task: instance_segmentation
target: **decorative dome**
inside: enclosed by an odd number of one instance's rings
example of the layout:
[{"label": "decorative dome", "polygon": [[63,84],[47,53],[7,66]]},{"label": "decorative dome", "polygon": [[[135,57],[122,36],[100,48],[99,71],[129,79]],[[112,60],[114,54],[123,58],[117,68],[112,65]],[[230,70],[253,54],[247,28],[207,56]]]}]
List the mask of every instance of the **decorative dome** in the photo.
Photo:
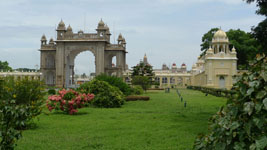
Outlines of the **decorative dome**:
[{"label": "decorative dome", "polygon": [[176,63],[173,63],[172,66],[176,66]]},{"label": "decorative dome", "polygon": [[234,46],[231,51],[233,52],[231,53],[236,53],[236,50]]},{"label": "decorative dome", "polygon": [[212,54],[213,52],[213,50],[210,46],[208,50],[207,49],[207,54]]},{"label": "decorative dome", "polygon": [[123,36],[122,38],[121,32],[118,37],[118,41],[123,41]]},{"label": "decorative dome", "polygon": [[85,33],[81,30],[79,30],[78,33],[79,35]]},{"label": "decorative dome", "polygon": [[126,44],[126,41],[124,37],[122,39],[122,44]]},{"label": "decorative dome", "polygon": [[186,66],[186,64],[184,63],[180,66]]},{"label": "decorative dome", "polygon": [[49,42],[50,45],[53,45],[54,43],[54,41],[52,37]]},{"label": "decorative dome", "polygon": [[65,30],[65,24],[62,19],[61,20],[58,25],[57,30]]},{"label": "decorative dome", "polygon": [[69,25],[67,29],[67,31],[72,31],[72,27]]},{"label": "decorative dome", "polygon": [[105,28],[105,24],[102,19],[102,17],[98,24],[98,28],[102,27]]},{"label": "decorative dome", "polygon": [[43,34],[42,38],[41,36],[41,41],[47,41],[46,36]]},{"label": "decorative dome", "polygon": [[227,38],[227,37],[226,33],[222,30],[220,29],[214,34],[214,38]]}]

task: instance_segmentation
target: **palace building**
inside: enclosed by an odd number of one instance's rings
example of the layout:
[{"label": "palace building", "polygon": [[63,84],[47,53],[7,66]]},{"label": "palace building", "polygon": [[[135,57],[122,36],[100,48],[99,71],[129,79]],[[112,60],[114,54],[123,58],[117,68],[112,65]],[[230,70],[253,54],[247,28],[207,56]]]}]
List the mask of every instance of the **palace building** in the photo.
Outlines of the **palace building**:
[{"label": "palace building", "polygon": [[[198,57],[197,61],[192,67],[190,71],[187,70],[187,66],[183,63],[180,68],[174,62],[170,68],[165,64],[163,64],[161,69],[154,69],[155,77],[155,81],[158,82],[161,88],[168,87],[183,87],[188,85],[209,87],[212,88],[216,88],[231,89],[234,82],[234,76],[237,75],[237,62],[236,51],[234,47],[230,50],[229,45],[229,40],[225,32],[220,29],[215,33],[210,46],[205,55]],[[125,76],[127,76],[127,81],[129,81],[129,76],[132,72],[128,70],[125,72]],[[143,61],[145,64],[149,64],[145,54]]]}]

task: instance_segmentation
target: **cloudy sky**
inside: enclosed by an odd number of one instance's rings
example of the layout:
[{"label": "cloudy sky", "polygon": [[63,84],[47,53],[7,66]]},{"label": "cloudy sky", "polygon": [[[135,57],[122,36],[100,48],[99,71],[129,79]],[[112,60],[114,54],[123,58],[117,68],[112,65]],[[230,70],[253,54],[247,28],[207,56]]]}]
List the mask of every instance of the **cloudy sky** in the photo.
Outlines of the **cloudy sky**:
[{"label": "cloudy sky", "polygon": [[[66,25],[70,24],[75,32],[81,29],[87,32],[94,32],[98,22],[102,18],[105,23],[110,27],[112,34],[117,37],[120,32],[126,38],[127,44],[127,63],[131,66],[136,65],[146,52],[149,62],[156,68],[160,68],[163,63],[170,65],[175,62],[178,65],[186,63],[189,69],[195,61],[200,52],[201,36],[213,27],[220,27],[226,31],[230,29],[239,29],[249,32],[252,26],[257,25],[263,18],[255,14],[256,7],[255,4],[247,4],[241,0],[74,0],[0,0],[0,60],[9,62],[11,67],[16,68],[23,68],[21,67],[34,68],[40,61],[40,53],[38,50],[40,47],[40,39],[43,33],[49,38],[55,36],[55,26],[62,18]],[[77,56],[75,63],[75,69],[77,73],[88,73],[94,71],[94,60],[93,55],[89,52],[84,52]]]}]

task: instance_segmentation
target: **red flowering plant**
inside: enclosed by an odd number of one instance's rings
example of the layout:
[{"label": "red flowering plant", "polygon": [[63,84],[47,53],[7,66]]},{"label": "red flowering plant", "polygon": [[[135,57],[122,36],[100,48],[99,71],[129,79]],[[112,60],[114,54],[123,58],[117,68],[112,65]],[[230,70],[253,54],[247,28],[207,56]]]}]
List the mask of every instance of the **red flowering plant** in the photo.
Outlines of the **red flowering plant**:
[{"label": "red flowering plant", "polygon": [[71,115],[79,111],[78,110],[78,109],[83,107],[86,103],[88,103],[94,98],[94,94],[91,94],[79,93],[73,90],[72,89],[68,90],[63,89],[58,92],[60,94],[56,95],[53,95],[49,96],[47,102],[47,106],[50,112],[54,109],[63,111]]}]

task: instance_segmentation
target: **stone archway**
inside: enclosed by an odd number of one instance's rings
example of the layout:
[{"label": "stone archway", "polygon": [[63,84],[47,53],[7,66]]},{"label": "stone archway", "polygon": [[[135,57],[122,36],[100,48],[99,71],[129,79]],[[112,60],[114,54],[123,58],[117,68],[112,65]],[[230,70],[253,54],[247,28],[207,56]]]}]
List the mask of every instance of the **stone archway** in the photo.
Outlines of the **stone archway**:
[{"label": "stone archway", "polygon": [[[56,87],[68,87],[70,84],[70,77],[73,76],[74,60],[77,55],[82,52],[86,51],[90,51],[94,54],[95,58],[95,67],[96,75],[103,73],[109,74],[110,75],[115,72],[117,76],[121,76],[125,70],[126,64],[126,44],[125,37],[124,39],[120,33],[117,44],[111,44],[110,39],[111,34],[108,27],[102,20],[98,23],[97,33],[84,33],[82,30],[77,33],[73,33],[70,26],[66,29],[64,22],[63,23],[62,19],[57,28],[57,41],[50,40],[48,44],[45,36],[43,35],[41,39],[41,71],[46,79],[46,74],[43,73],[47,71],[46,70],[45,63],[45,58],[48,54],[53,56],[55,59],[55,68],[50,68],[50,70],[55,72],[56,76]],[[112,57],[116,56],[116,67],[112,67]]]},{"label": "stone archway", "polygon": [[94,56],[95,67],[96,65],[96,61],[97,63],[96,57],[94,52],[95,52],[94,50],[90,50],[76,49],[78,50],[73,50],[68,53],[65,59],[66,61],[65,76],[66,80],[65,78],[65,83],[66,87],[68,87],[72,86],[73,83],[74,85],[74,77],[75,73],[74,71],[75,63],[75,59],[79,54],[87,51],[91,52]]}]

